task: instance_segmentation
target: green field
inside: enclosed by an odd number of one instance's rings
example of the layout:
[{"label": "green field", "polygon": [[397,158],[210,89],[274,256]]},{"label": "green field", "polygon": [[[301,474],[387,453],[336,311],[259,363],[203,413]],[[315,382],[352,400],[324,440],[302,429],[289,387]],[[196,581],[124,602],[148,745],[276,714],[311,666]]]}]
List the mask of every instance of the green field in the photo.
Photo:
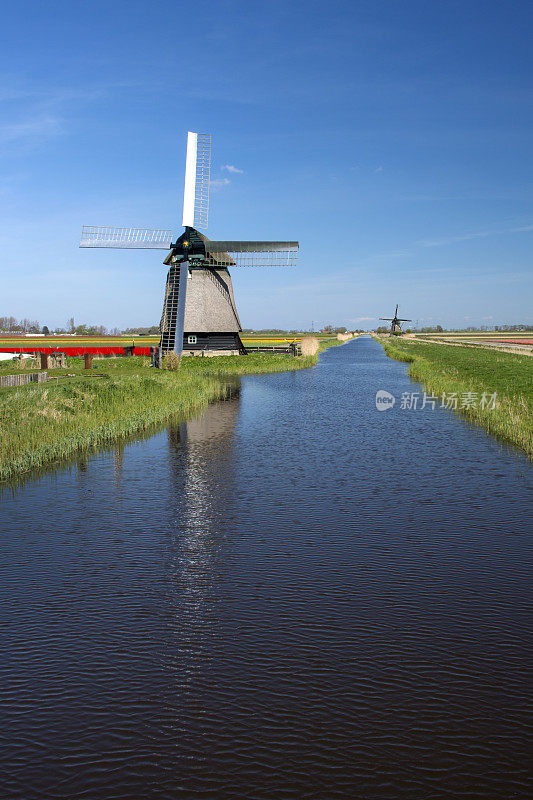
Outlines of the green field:
[{"label": "green field", "polygon": [[[78,451],[89,451],[102,444],[114,442],[122,437],[146,431],[172,417],[183,418],[202,409],[211,401],[225,396],[231,383],[240,375],[268,373],[306,368],[316,364],[317,356],[295,358],[290,356],[253,354],[244,357],[234,356],[183,359],[178,371],[158,370],[148,367],[149,359],[141,357],[93,359],[93,370],[85,371],[82,358],[68,358],[66,370],[48,370],[55,379],[46,383],[0,389],[0,480],[4,481],[18,477],[38,468],[63,461]],[[18,372],[16,361],[0,362],[0,374],[12,374]]]},{"label": "green field", "polygon": [[159,337],[149,336],[58,336],[51,335],[49,336],[4,336],[0,335],[0,350],[2,346],[15,347],[30,347],[34,345],[37,347],[72,347],[83,346],[92,347],[100,345],[105,346],[112,346],[117,345],[122,347],[131,345],[134,340],[137,346],[151,346],[159,343]]},{"label": "green field", "polygon": [[452,338],[456,337],[463,338],[470,337],[501,338],[509,337],[512,338],[533,338],[533,331],[528,332],[490,331],[449,331],[426,333],[417,333],[415,330],[417,337],[427,337]]},{"label": "green field", "polygon": [[[116,336],[37,336],[0,336],[0,352],[2,347],[52,347],[56,348],[81,347],[95,347],[99,346],[108,347],[117,346],[122,347],[134,345],[138,347],[147,347],[159,345],[160,336],[142,336],[138,335]],[[315,335],[321,341],[336,341],[336,334],[321,334],[275,335],[270,336],[266,335],[243,334],[241,338],[245,346],[266,346],[270,345],[277,346],[300,341],[304,335]]]},{"label": "green field", "polygon": [[[533,359],[529,356],[490,350],[402,339],[398,337],[394,339],[379,339],[388,355],[398,360],[409,362],[409,376],[421,382],[433,395],[441,397],[443,393],[458,393],[459,398],[465,393],[471,392],[477,395],[476,406],[456,409],[475,423],[483,426],[487,431],[520,447],[533,459]],[[484,393],[488,395],[496,394],[495,409],[482,408],[478,401]]]},{"label": "green field", "polygon": [[505,349],[517,352],[524,352],[533,353],[533,333],[506,333],[484,332],[464,333],[454,332],[452,333],[415,334],[414,338],[419,341],[459,344],[471,347],[481,347],[495,349]]}]

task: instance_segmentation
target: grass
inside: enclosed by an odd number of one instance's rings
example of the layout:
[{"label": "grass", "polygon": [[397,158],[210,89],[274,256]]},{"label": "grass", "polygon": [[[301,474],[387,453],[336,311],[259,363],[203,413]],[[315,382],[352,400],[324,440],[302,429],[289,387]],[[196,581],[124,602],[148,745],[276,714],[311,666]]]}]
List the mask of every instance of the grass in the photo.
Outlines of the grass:
[{"label": "grass", "polygon": [[505,337],[516,338],[527,338],[533,335],[532,331],[511,332],[509,331],[464,331],[449,331],[435,332],[431,333],[414,331],[415,335],[421,337],[433,337],[437,336],[443,338],[450,338],[457,337],[464,338],[468,337],[499,338]]},{"label": "grass", "polygon": [[[77,452],[86,451],[147,430],[171,417],[185,418],[205,407],[209,402],[227,395],[235,376],[276,372],[306,368],[315,365],[318,357],[297,358],[281,355],[255,354],[243,357],[184,358],[178,371],[157,370],[148,367],[148,360],[139,357],[94,359],[91,372],[84,371],[82,358],[67,358],[67,370],[48,370],[57,380],[20,387],[0,389],[0,480],[7,481],[56,462],[61,462]],[[0,374],[18,372],[13,362],[0,362]]]},{"label": "grass", "polygon": [[497,351],[440,344],[423,343],[397,338],[392,341],[380,339],[388,356],[409,363],[409,376],[423,384],[432,395],[440,396],[457,391],[460,400],[463,393],[476,392],[479,398],[484,392],[490,394],[497,393],[496,407],[492,410],[480,408],[479,401],[474,408],[457,409],[469,419],[492,434],[516,445],[526,452],[533,460],[533,360],[528,356]]}]

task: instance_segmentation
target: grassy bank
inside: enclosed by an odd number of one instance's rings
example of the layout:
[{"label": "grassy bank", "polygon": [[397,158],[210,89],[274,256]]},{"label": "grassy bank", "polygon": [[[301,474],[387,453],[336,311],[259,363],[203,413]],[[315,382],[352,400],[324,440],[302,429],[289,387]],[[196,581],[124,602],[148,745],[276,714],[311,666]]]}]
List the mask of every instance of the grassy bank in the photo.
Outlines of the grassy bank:
[{"label": "grassy bank", "polygon": [[[306,368],[315,365],[318,357],[297,358],[256,354],[244,357],[231,357],[183,359],[179,371],[156,370],[148,367],[148,360],[140,358],[94,359],[91,372],[83,370],[83,360],[75,358],[68,359],[67,369],[49,371],[57,380],[14,388],[0,389],[0,480],[4,481],[66,458],[79,451],[86,451],[129,435],[144,431],[173,416],[184,418],[202,409],[211,401],[225,396],[232,378],[246,374],[259,374]],[[10,374],[17,371],[12,362],[2,362],[0,366],[0,374]]]},{"label": "grassy bank", "polygon": [[[520,447],[533,459],[533,363],[531,357],[497,351],[440,344],[422,343],[397,338],[393,340],[380,339],[388,356],[409,363],[409,376],[421,382],[432,395],[440,396],[456,392],[459,398],[458,411],[493,434]],[[467,392],[477,393],[477,402],[474,408],[460,408],[461,396]],[[479,400],[483,393],[490,395],[497,392],[495,409],[482,408]]]}]

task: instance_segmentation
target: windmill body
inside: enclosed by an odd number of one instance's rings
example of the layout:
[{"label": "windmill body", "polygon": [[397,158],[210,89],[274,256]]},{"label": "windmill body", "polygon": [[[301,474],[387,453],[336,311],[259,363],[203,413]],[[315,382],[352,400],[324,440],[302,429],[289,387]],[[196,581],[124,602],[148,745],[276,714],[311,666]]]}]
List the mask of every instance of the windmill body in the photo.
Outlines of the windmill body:
[{"label": "windmill body", "polygon": [[[186,298],[183,315],[182,351],[193,353],[208,351],[211,355],[219,352],[241,354],[245,351],[240,338],[241,326],[235,303],[229,270],[223,262],[218,268],[211,264],[205,253],[205,239],[196,229],[188,227],[164,262],[168,267],[163,310],[160,324],[162,352],[175,351],[179,343],[178,324],[180,317],[180,294]],[[188,242],[188,259],[184,260],[183,241]],[[186,289],[180,285],[180,281],[186,281]]]},{"label": "windmill body", "polygon": [[240,266],[288,266],[296,264],[298,242],[211,241],[198,228],[207,226],[211,148],[211,135],[188,132],[187,149],[183,210],[184,232],[173,244],[170,231],[132,228],[106,228],[84,227],[80,247],[101,247],[139,249],[162,249],[170,251],[163,263],[168,267],[162,315],[160,324],[162,352],[168,352],[213,355],[217,354],[246,353],[240,337],[241,326],[235,302],[229,268]]},{"label": "windmill body", "polygon": [[395,314],[393,318],[380,318],[380,320],[387,321],[391,321],[391,325],[389,334],[390,336],[401,335],[402,332],[401,327],[401,322],[407,321],[408,322],[413,321],[409,319],[398,318],[398,303],[395,310]]}]

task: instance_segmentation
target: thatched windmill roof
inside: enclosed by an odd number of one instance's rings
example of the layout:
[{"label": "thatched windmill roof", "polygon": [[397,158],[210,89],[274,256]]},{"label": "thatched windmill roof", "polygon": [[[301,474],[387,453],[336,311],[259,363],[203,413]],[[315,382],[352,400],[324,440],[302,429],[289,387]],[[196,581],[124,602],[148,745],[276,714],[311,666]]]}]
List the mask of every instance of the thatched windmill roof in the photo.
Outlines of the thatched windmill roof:
[{"label": "thatched windmill roof", "polygon": [[[188,332],[200,331],[208,333],[223,332],[238,332],[242,330],[235,303],[231,278],[227,266],[234,266],[235,262],[228,253],[217,253],[216,256],[210,255],[205,267],[196,267],[190,271],[187,287],[184,330]],[[173,304],[172,293],[177,291],[180,267],[171,251],[163,262],[170,267],[167,279],[163,316],[161,322],[162,330],[165,326],[165,310]],[[207,249],[210,240],[198,231],[194,231],[194,235],[200,237]]]}]

